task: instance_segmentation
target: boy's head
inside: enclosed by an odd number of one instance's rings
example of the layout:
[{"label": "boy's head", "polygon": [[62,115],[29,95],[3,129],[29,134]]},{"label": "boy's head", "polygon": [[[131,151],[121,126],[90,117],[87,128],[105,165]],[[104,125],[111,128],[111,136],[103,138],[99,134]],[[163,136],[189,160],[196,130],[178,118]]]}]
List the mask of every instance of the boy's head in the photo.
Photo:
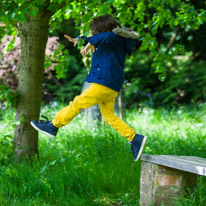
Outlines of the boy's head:
[{"label": "boy's head", "polygon": [[90,26],[91,26],[92,33],[93,35],[97,34],[101,32],[112,32],[112,30],[118,26],[121,27],[120,23],[113,18],[115,17],[111,17],[113,16],[107,14],[107,15],[100,16],[93,19]]}]

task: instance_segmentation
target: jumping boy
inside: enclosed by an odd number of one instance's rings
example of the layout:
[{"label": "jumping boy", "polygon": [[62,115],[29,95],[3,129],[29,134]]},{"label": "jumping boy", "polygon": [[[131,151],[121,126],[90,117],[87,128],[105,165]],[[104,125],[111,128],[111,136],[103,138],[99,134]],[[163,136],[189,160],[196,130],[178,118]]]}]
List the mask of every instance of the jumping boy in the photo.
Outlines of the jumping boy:
[{"label": "jumping boy", "polygon": [[136,40],[140,36],[135,32],[131,31],[121,27],[120,23],[116,21],[111,15],[104,15],[93,19],[91,23],[91,28],[93,36],[89,37],[72,38],[66,35],[64,36],[76,46],[79,40],[84,40],[84,44],[85,48],[81,51],[81,55],[86,55],[89,50],[92,49],[93,53],[90,73],[88,75],[85,81],[92,83],[90,87],[84,91],[59,112],[52,121],[46,120],[47,121],[42,120],[38,122],[34,120],[30,123],[34,128],[50,137],[54,137],[57,135],[58,129],[66,125],[83,109],[88,108],[99,103],[100,111],[106,123],[110,125],[122,136],[128,139],[131,144],[131,149],[133,153],[133,157],[136,162],[139,159],[143,151],[147,138],[146,136],[138,134],[122,120],[114,114],[114,106],[115,100],[122,86],[124,79],[124,63],[127,54],[131,55],[135,45]]}]

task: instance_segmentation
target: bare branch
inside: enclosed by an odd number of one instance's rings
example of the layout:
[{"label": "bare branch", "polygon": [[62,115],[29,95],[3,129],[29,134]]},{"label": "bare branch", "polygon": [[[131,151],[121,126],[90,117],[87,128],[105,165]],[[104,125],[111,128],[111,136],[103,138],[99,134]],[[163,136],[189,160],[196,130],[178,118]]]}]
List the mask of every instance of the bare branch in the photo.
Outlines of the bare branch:
[{"label": "bare branch", "polygon": [[178,27],[176,30],[175,34],[174,32],[167,46],[166,55],[168,53],[170,49],[173,45],[177,36],[179,32],[180,28]]}]

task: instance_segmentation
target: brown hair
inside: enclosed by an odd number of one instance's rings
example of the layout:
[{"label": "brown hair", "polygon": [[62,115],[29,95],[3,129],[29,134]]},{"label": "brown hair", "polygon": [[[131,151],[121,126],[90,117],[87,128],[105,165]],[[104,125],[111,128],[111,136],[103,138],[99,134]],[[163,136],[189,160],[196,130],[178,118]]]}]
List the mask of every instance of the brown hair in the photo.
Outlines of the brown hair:
[{"label": "brown hair", "polygon": [[92,32],[93,35],[98,34],[100,32],[112,32],[112,30],[118,26],[121,27],[121,24],[117,21],[115,20],[113,16],[107,14],[107,15],[100,16],[93,19],[90,25]]}]

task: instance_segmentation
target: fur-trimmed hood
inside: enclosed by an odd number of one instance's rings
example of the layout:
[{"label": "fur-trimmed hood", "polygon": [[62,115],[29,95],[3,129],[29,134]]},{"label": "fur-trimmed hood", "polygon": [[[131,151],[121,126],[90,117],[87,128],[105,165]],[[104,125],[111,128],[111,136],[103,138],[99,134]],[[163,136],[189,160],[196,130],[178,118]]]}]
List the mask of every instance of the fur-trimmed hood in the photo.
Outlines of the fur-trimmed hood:
[{"label": "fur-trimmed hood", "polygon": [[136,32],[130,29],[124,27],[120,28],[121,27],[117,27],[111,31],[115,32],[114,33],[125,38],[134,39],[139,39],[140,36],[139,33]]}]

